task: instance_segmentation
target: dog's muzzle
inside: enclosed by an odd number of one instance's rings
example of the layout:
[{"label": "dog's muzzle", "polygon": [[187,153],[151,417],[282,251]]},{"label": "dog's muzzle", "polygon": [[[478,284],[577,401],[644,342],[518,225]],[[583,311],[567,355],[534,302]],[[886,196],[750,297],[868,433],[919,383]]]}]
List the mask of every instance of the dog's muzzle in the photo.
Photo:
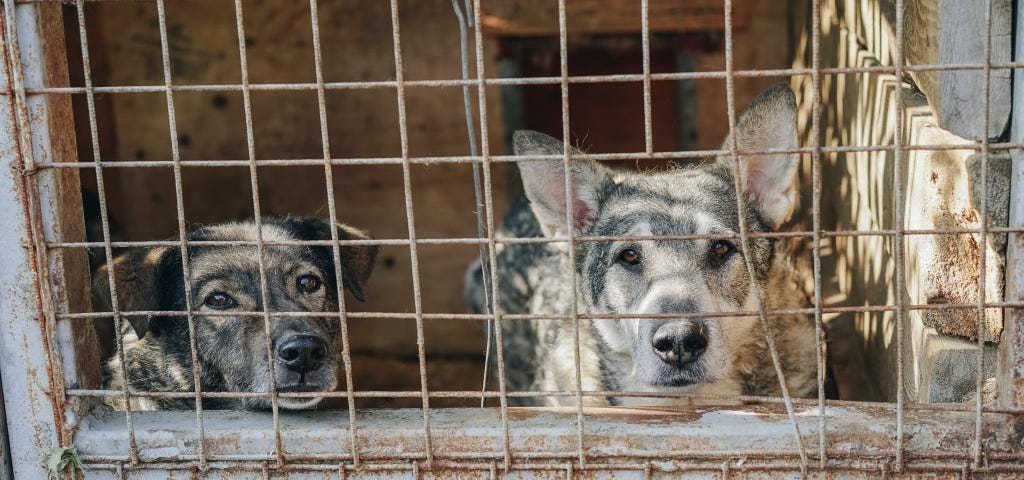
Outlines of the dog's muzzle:
[{"label": "dog's muzzle", "polygon": [[[279,343],[274,350],[276,367],[275,372],[277,390],[281,392],[325,392],[333,390],[337,384],[333,369],[328,363],[330,349],[323,339],[317,336],[305,334],[289,336]],[[310,408],[319,402],[321,397],[304,397],[281,398],[280,405],[285,408],[292,409]]]},{"label": "dog's muzzle", "polygon": [[672,323],[661,326],[655,333],[652,340],[652,347],[655,353],[662,362],[675,368],[682,369],[697,361],[706,350],[708,345],[708,334],[706,326],[702,321],[698,323],[686,323],[682,324]]},{"label": "dog's muzzle", "polygon": [[280,362],[290,370],[301,375],[317,370],[323,365],[327,355],[327,347],[321,339],[310,335],[296,335],[281,343],[276,350],[276,354]]}]

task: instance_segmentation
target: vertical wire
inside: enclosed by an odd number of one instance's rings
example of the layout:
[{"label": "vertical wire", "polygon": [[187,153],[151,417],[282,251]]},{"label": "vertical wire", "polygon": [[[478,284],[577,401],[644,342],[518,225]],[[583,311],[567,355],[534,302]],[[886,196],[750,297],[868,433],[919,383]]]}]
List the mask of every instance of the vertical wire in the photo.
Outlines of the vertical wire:
[{"label": "vertical wire", "polygon": [[[95,172],[105,256],[111,263],[113,259],[105,187],[95,105],[95,98],[92,81],[86,24],[84,0],[77,0],[75,4],[79,29],[80,44],[89,121],[91,143],[95,166]],[[124,402],[129,444],[129,458],[132,465],[139,464],[139,452],[134,429],[128,378],[126,370],[123,340],[122,335],[123,315],[120,313],[114,269],[112,263],[106,272],[111,296],[111,312],[115,325],[115,346],[119,363],[118,373],[122,384],[122,401]]]},{"label": "vertical wire", "polygon": [[801,461],[802,471],[806,471],[808,463],[807,454],[803,446],[800,430],[795,416],[793,404],[781,365],[766,311],[764,293],[755,275],[751,257],[745,252],[750,252],[749,238],[746,222],[746,203],[742,195],[741,160],[738,150],[738,140],[733,67],[732,0],[724,0],[725,32],[725,62],[728,118],[730,127],[729,156],[733,161],[733,177],[741,244],[750,283],[758,304],[758,314],[765,338],[778,379],[786,410],[793,429],[794,438]]},{"label": "vertical wire", "polygon": [[480,0],[473,0],[475,55],[476,60],[478,105],[480,115],[482,168],[484,180],[483,184],[485,196],[484,204],[487,227],[488,256],[492,305],[491,312],[493,316],[499,393],[500,416],[502,425],[504,468],[507,473],[510,468],[512,459],[510,429],[508,419],[508,404],[504,358],[503,335],[499,305],[499,294],[497,272],[497,258],[495,236],[494,207],[491,174],[492,161],[490,154],[488,132],[488,116],[485,85],[485,61]]},{"label": "vertical wire", "polygon": [[416,234],[411,182],[411,176],[406,115],[403,63],[399,19],[398,0],[390,0],[392,30],[397,89],[397,98],[403,174],[403,185],[411,262],[411,272],[414,297],[417,344],[421,390],[421,398],[424,421],[423,432],[427,466],[433,463],[428,386],[427,382],[423,316]]},{"label": "vertical wire", "polygon": [[991,52],[992,4],[990,0],[984,2],[985,14],[983,79],[982,95],[983,99],[982,134],[980,149],[981,171],[981,220],[978,243],[979,259],[979,283],[977,334],[976,393],[975,427],[973,449],[974,465],[980,468],[983,456],[982,433],[983,407],[983,391],[985,382],[984,365],[985,335],[987,320],[985,305],[986,300],[987,266],[988,203],[988,180],[990,104]]},{"label": "vertical wire", "polygon": [[[467,30],[472,25],[465,16],[457,0],[452,0],[452,7],[458,21],[460,38],[460,52],[462,81],[469,81],[469,68]],[[483,213],[484,206],[481,200],[482,195],[481,190],[480,165],[476,162],[472,162],[475,214],[478,240],[485,236]],[[472,111],[472,104],[469,83],[462,86],[464,110],[470,153],[471,157],[477,157],[478,153]],[[481,276],[484,294],[484,313],[489,315],[496,311],[496,306],[492,309],[490,298],[491,294],[489,287],[491,280],[489,276],[490,266],[483,261],[487,257],[488,245],[480,243],[478,247],[481,269]],[[485,406],[493,323],[489,319],[486,323],[486,331],[483,374],[480,403],[481,408]],[[488,132],[482,129],[483,136]],[[468,0],[465,6],[469,7]]]},{"label": "vertical wire", "polygon": [[165,92],[173,167],[177,221],[183,278],[187,325],[189,336],[189,347],[192,366],[195,411],[198,436],[198,467],[204,471],[207,466],[205,447],[205,429],[203,415],[201,365],[199,361],[195,323],[193,312],[191,272],[188,244],[188,235],[185,222],[181,163],[172,84],[172,78],[166,18],[166,6],[164,0],[157,0],[158,22],[160,36]]},{"label": "vertical wire", "polygon": [[336,200],[333,185],[333,171],[331,163],[330,143],[322,63],[321,35],[319,27],[318,0],[309,0],[311,19],[311,29],[314,60],[321,139],[324,162],[325,183],[329,217],[338,306],[343,359],[349,415],[349,442],[354,464],[358,464],[359,458],[356,431],[356,413],[348,325],[348,318],[344,290],[339,242],[336,224],[337,220]]},{"label": "vertical wire", "polygon": [[584,450],[584,424],[580,343],[580,328],[575,271],[576,273],[574,211],[574,191],[571,161],[571,135],[569,117],[568,48],[567,47],[566,0],[558,0],[560,56],[561,98],[561,113],[563,141],[564,192],[565,192],[569,266],[568,278],[571,283],[570,313],[573,325],[573,346],[576,388],[577,438],[577,447],[580,467],[587,465]]},{"label": "vertical wire", "polygon": [[821,178],[821,137],[820,128],[821,106],[821,60],[820,43],[821,31],[820,0],[812,0],[812,158],[812,206],[814,305],[815,335],[818,399],[818,437],[819,469],[824,470],[827,464],[826,437],[825,375],[826,371],[825,352],[823,345],[824,330],[822,320],[821,263],[821,195],[822,191]]},{"label": "vertical wire", "polygon": [[264,253],[265,249],[263,238],[258,176],[253,129],[253,120],[246,48],[243,11],[241,0],[234,1],[239,54],[248,157],[250,165],[250,178],[257,249],[257,257],[264,328],[265,332],[271,405],[275,440],[275,452],[278,466],[284,466],[284,455],[281,434],[279,404],[273,351],[271,343],[272,333],[271,318],[268,305],[269,293],[267,283]]},{"label": "vertical wire", "polygon": [[650,49],[649,14],[649,0],[641,0],[641,19],[643,86],[645,151],[648,156],[652,155],[653,151],[652,105],[651,84]]},{"label": "vertical wire", "polygon": [[904,292],[904,261],[903,257],[905,224],[904,219],[903,156],[903,119],[904,115],[902,86],[904,62],[903,52],[904,14],[903,0],[896,0],[896,44],[894,49],[895,65],[895,83],[894,101],[895,105],[893,186],[895,193],[894,206],[894,226],[896,233],[894,240],[895,286],[897,353],[897,389],[896,408],[897,426],[895,448],[896,446],[896,472],[902,472],[904,463],[904,409],[905,405],[904,366],[905,307],[903,298]]}]

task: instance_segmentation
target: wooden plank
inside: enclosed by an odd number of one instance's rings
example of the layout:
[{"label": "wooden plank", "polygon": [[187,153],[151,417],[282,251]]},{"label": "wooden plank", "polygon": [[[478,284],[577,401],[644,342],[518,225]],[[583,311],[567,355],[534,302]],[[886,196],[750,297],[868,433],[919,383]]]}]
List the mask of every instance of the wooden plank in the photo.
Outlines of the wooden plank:
[{"label": "wooden plank", "polygon": [[[908,65],[932,65],[976,64],[984,62],[985,2],[956,0],[913,0],[908,2],[905,14],[905,55]],[[1011,70],[990,71],[989,128],[985,133],[983,123],[984,101],[982,97],[984,78],[982,70],[963,70],[912,72],[911,76],[928,99],[941,127],[967,139],[978,140],[984,136],[995,138],[1003,133],[1009,120],[1011,89]],[[1011,0],[991,0],[991,62],[1004,63],[1011,61],[1012,11]]]},{"label": "wooden plank", "polygon": [[[489,2],[482,6],[482,20],[485,30],[490,34],[510,36],[546,36],[559,34],[558,17],[558,3],[552,0],[510,0],[497,2]],[[596,34],[639,33],[641,29],[641,16],[640,3],[634,0],[568,0],[566,4],[566,15],[567,29],[570,34]],[[649,24],[651,33],[674,33],[724,30],[724,6],[722,0],[692,0],[684,2],[668,0],[650,0],[649,5]],[[745,28],[749,23],[751,9],[736,7],[733,13],[733,29]]]}]

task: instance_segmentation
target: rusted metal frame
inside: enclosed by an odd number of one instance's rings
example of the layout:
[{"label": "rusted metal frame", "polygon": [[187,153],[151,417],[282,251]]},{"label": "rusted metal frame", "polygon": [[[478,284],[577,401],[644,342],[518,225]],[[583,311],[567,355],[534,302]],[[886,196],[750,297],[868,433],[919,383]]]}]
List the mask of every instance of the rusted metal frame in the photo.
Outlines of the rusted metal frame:
[{"label": "rusted metal frame", "polygon": [[[165,0],[156,0],[160,39],[162,67],[165,86],[171,152],[174,164],[173,169],[175,193],[175,202],[181,262],[183,277],[186,319],[189,337],[189,351],[192,367],[194,403],[198,436],[197,448],[199,459],[196,466],[201,470],[205,470],[207,462],[205,456],[205,431],[203,419],[203,412],[201,376],[201,366],[198,355],[196,323],[193,313],[192,285],[187,231],[185,221],[180,151],[179,147],[173,91],[169,88],[173,85],[167,28]],[[120,335],[120,330],[114,334]]]},{"label": "rusted metal frame", "polygon": [[[666,475],[679,475],[681,471],[686,473],[707,474],[737,471],[742,474],[765,473],[800,473],[800,464],[792,462],[773,462],[769,464],[743,464],[736,467],[737,460],[729,459],[721,462],[709,463],[685,462],[666,462],[651,469]],[[968,466],[950,463],[918,462],[907,467],[907,474],[961,474],[960,478],[969,478],[974,473],[985,475],[1024,473],[1024,467],[1017,465],[1003,465],[989,468],[973,469]],[[868,478],[870,474],[881,474],[882,479],[892,478],[884,464],[880,467],[852,462],[833,462],[827,468],[832,473],[856,475],[860,478]],[[457,474],[480,471],[477,475],[486,475],[490,478],[497,478],[492,462],[455,462],[439,461],[437,469]],[[644,473],[647,469],[645,462],[615,462],[589,465],[581,470],[588,472],[603,471],[618,471]],[[517,472],[563,472],[567,470],[565,463],[528,462],[515,464],[511,469]],[[337,472],[338,466],[313,463],[296,463],[283,470],[290,473]],[[373,472],[384,472],[407,471],[411,467],[406,463],[382,463],[365,466],[362,470]],[[250,461],[239,465],[234,462],[217,465],[216,469],[244,472],[261,471],[260,463]],[[148,464],[129,470],[135,472],[166,470],[185,470],[189,468],[173,463]],[[119,464],[99,461],[84,464],[91,470],[115,470]],[[343,464],[340,469],[345,472],[355,469]],[[348,473],[338,473],[343,480]],[[916,478],[912,475],[899,478]]]},{"label": "rusted metal frame", "polygon": [[[17,216],[0,235],[0,281],[9,288],[4,292],[4,322],[0,323],[0,338],[5,346],[0,367],[3,379],[5,417],[18,420],[6,423],[3,433],[9,440],[11,472],[0,472],[1,476],[32,477],[46,474],[37,461],[40,452],[50,448],[68,446],[72,437],[64,414],[67,406],[61,360],[53,346],[57,344],[55,311],[49,289],[47,256],[43,237],[44,226],[36,180],[27,174],[34,161],[33,124],[46,121],[47,115],[31,115],[24,91],[26,68],[37,69],[44,67],[36,61],[42,55],[29,57],[30,65],[22,64],[20,40],[30,49],[42,49],[39,27],[39,8],[16,8],[13,2],[4,1],[0,24],[0,71],[0,89],[8,93],[8,100],[0,105],[0,126],[3,132],[3,170],[0,174],[0,201],[6,210]],[[30,27],[23,37],[19,36],[17,24],[24,20]]]},{"label": "rusted metal frame", "polygon": [[[792,77],[813,75],[814,70],[807,68],[735,70],[732,76],[740,78]],[[643,74],[609,74],[595,75],[567,76],[568,83],[619,83],[644,81]],[[724,79],[727,74],[723,71],[652,73],[649,78],[653,81],[668,81],[710,79]],[[484,80],[487,85],[501,86],[516,85],[557,85],[561,83],[561,76],[547,77],[532,77],[488,78]],[[895,74],[894,66],[860,66],[856,67],[836,67],[819,69],[819,73],[827,75],[854,74]],[[366,81],[362,82],[325,82],[324,87],[328,90],[377,89],[397,88],[397,81]],[[934,64],[930,65],[904,65],[904,71],[910,72],[983,70],[984,64]],[[171,87],[177,91],[206,92],[238,92],[243,89],[241,84],[200,84],[196,85],[178,85]],[[458,87],[476,84],[476,80],[440,79],[436,80],[409,80],[404,83],[411,88],[436,87]],[[153,93],[162,91],[165,87],[156,85],[131,85],[127,86],[105,86],[95,87],[95,93]],[[251,84],[248,88],[253,91],[290,90],[316,90],[316,83],[300,82],[296,83],[265,83]],[[25,93],[32,95],[52,93],[67,94],[86,93],[82,87],[47,86],[28,89]],[[1024,62],[991,63],[992,70],[1006,70],[1024,67]],[[0,91],[0,96],[6,95]]]},{"label": "rusted metal frame", "polygon": [[280,421],[280,410],[275,370],[277,366],[273,355],[271,318],[268,305],[269,293],[265,261],[265,246],[263,240],[262,223],[257,166],[254,162],[256,157],[255,152],[255,139],[253,131],[253,117],[251,105],[251,93],[248,87],[249,79],[244,23],[244,14],[241,0],[235,0],[234,4],[238,49],[239,53],[247,147],[247,153],[250,161],[249,172],[253,207],[260,289],[262,302],[263,322],[266,339],[266,348],[271,405],[274,435],[274,449],[276,457],[276,466],[281,468],[285,463]]},{"label": "rusted metal frame", "polygon": [[[980,229],[978,237],[978,249],[980,253],[978,257],[978,297],[976,379],[975,399],[976,403],[973,454],[973,466],[978,467],[982,466],[983,446],[982,419],[983,415],[983,397],[985,381],[984,369],[986,310],[985,306],[986,294],[988,244],[987,240],[989,216],[988,203],[988,169],[989,153],[988,149],[989,139],[987,133],[982,135],[980,155],[980,178],[981,186]],[[982,123],[982,132],[988,132],[990,121],[990,98],[992,14],[992,0],[982,2],[985,10],[984,47],[984,63],[985,67],[982,71],[983,82],[982,93],[983,106]]]},{"label": "rusted metal frame", "polygon": [[408,233],[415,316],[418,361],[422,404],[424,454],[428,467],[432,461],[433,455],[430,420],[430,412],[426,364],[424,325],[422,303],[414,210],[411,181],[411,165],[409,161],[409,150],[404,83],[404,73],[398,4],[398,0],[390,0],[391,24],[397,87],[396,91],[401,152],[403,161],[402,167],[404,202]]},{"label": "rusted metal frame", "polygon": [[812,115],[811,136],[812,145],[811,164],[812,186],[812,228],[813,282],[817,388],[818,406],[818,441],[819,471],[827,467],[826,437],[825,370],[824,329],[822,319],[822,309],[823,303],[821,283],[821,239],[822,235],[821,220],[821,197],[822,191],[821,166],[821,91],[822,81],[820,73],[821,65],[821,25],[820,0],[812,0],[811,31],[812,68]]},{"label": "rusted metal frame", "polygon": [[[481,279],[484,295],[484,305],[485,313],[493,313],[491,298],[490,262],[483,262],[488,257],[488,245],[484,243],[485,231],[484,209],[488,208],[482,200],[481,173],[480,165],[473,161],[472,166],[476,228],[477,238],[482,241],[477,245],[482,275]],[[474,27],[474,21],[466,17],[473,11],[470,0],[465,0],[466,13],[464,13],[457,0],[451,0],[452,6],[459,27],[461,72],[463,80],[469,80],[469,61],[467,29]],[[475,127],[474,127],[470,86],[462,86],[464,115],[466,123],[468,144],[471,156],[477,156],[478,152]],[[489,322],[486,327],[482,382],[481,391],[486,391],[488,381],[493,322]],[[489,131],[483,121],[481,129],[485,137]],[[481,396],[481,407],[485,407],[485,397]],[[481,112],[485,111],[487,107],[482,107]],[[477,88],[482,89],[482,83]]]},{"label": "rusted metal frame", "polygon": [[[802,466],[801,472],[804,476],[808,467],[808,457],[803,444],[800,429],[795,414],[793,403],[775,344],[766,309],[764,293],[756,276],[751,256],[744,253],[745,265],[749,279],[750,287],[756,298],[759,318],[763,333],[777,377],[789,420],[792,426],[796,449],[799,453]],[[741,156],[738,152],[738,139],[735,96],[734,76],[726,75],[727,112],[730,132],[728,148],[733,170],[733,183],[736,201],[741,247],[742,252],[751,252],[746,219],[746,200],[743,193]],[[732,0],[724,0],[725,38],[725,72],[731,72],[733,64]],[[815,310],[819,310],[821,305],[815,305]]]},{"label": "rusted metal frame", "polygon": [[[102,158],[99,140],[91,67],[89,53],[84,0],[76,0],[75,6],[77,17],[88,112],[91,145],[95,164],[95,172],[104,252],[107,259],[114,258],[111,241]],[[124,404],[128,438],[129,438],[129,459],[132,464],[138,463],[138,452],[132,416],[131,396],[126,368],[123,339],[120,333],[123,331],[123,317],[120,313],[115,268],[107,268],[107,277],[110,293],[110,303],[114,321],[116,354],[119,361],[118,373],[122,384],[122,400]]]},{"label": "rusted metal frame", "polygon": [[[755,470],[788,465],[787,469],[802,470],[805,466],[783,441],[789,429],[780,408],[750,407],[709,409],[727,415],[680,416],[669,413],[644,412],[637,418],[621,417],[628,410],[617,409],[615,415],[607,415],[607,409],[595,409],[589,416],[597,429],[629,436],[634,443],[625,453],[615,441],[593,444],[588,451],[588,465],[577,465],[576,441],[571,431],[574,420],[572,409],[517,409],[516,428],[526,432],[551,432],[528,444],[512,464],[513,469],[542,461],[565,461],[581,469],[608,469],[608,463],[627,461],[644,468],[649,463],[656,467],[681,461],[698,467],[701,463],[744,459],[743,465]],[[829,468],[874,462],[875,468],[896,453],[889,448],[892,404],[880,408],[840,408],[834,424],[837,430],[852,433],[835,437],[829,447]],[[967,446],[972,440],[959,434],[973,422],[973,415],[968,411],[938,417],[932,414],[910,414],[915,439],[906,453],[905,473],[925,462],[947,469],[958,469],[972,456]],[[453,464],[482,460],[485,465],[501,459],[503,453],[476,447],[496,440],[501,431],[477,411],[461,409],[440,409],[436,431],[466,432],[466,436],[438,435],[443,443],[432,465],[435,469],[451,468]],[[108,438],[116,431],[108,426],[85,432],[78,437],[85,461],[95,463],[123,461],[117,445],[108,443]],[[1024,455],[1017,450],[1015,435],[997,434],[992,437],[994,451],[981,469],[1023,468]],[[252,454],[248,448],[263,452],[261,446],[246,440],[226,442],[218,453],[209,457],[212,462],[273,461],[269,453]],[[146,436],[143,468],[165,462],[171,465],[194,461],[194,455],[180,456],[167,449],[158,438]],[[349,452],[336,452],[328,446],[297,454],[288,454],[286,469],[302,462],[326,462],[326,468],[333,468],[351,458]],[[394,451],[365,452],[361,469],[367,471],[401,460],[427,464],[417,452],[399,447]],[[366,422],[367,441],[372,443],[406,428],[389,415],[378,415]],[[1006,433],[1012,431],[1016,416],[990,417],[988,427]],[[729,417],[775,412],[754,423],[729,427]],[[320,412],[321,418],[307,421],[344,431],[345,426],[325,419],[339,417],[331,412]],[[218,435],[260,436],[259,429],[237,430],[221,425]],[[734,440],[718,437],[723,431],[737,437],[737,429],[748,429],[752,437],[735,444]],[[174,412],[158,422],[173,425],[173,416],[188,416],[183,412]],[[331,431],[301,433],[308,425],[295,432],[300,435],[331,435]],[[416,424],[415,417],[399,414],[400,422]],[[802,422],[810,424],[814,419],[802,416]],[[254,440],[267,445],[269,437]],[[419,443],[409,438],[410,446]]]},{"label": "rusted metal frame", "polygon": [[508,410],[508,400],[505,368],[502,317],[499,300],[500,291],[497,272],[498,266],[495,233],[494,207],[490,155],[486,86],[483,81],[485,74],[485,48],[483,36],[481,7],[480,0],[473,0],[472,6],[476,67],[478,79],[477,96],[481,135],[480,140],[484,191],[484,210],[486,222],[487,244],[487,260],[489,267],[483,271],[485,276],[489,276],[490,298],[490,315],[484,315],[494,326],[496,365],[498,377],[498,388],[499,412],[502,430],[502,458],[504,470],[507,472],[513,460]]},{"label": "rusted metal frame", "polygon": [[[1024,406],[1024,308],[1011,308],[1006,311],[1001,339],[998,348],[997,376],[999,380],[998,400],[1001,406],[1017,408]],[[1010,234],[1007,238],[1007,255],[1004,300],[1011,302],[1024,302],[1024,234]],[[1024,150],[1016,149],[1009,152],[1011,159],[1010,193],[1008,227],[1024,227]],[[1024,141],[1024,68],[1014,71],[1013,82],[1018,87],[1013,90],[1013,107],[1010,134],[1010,141]],[[1024,35],[1017,31],[1014,38],[1016,59],[1024,58]],[[1017,0],[1016,25],[1024,25],[1024,6]]]},{"label": "rusted metal frame", "polygon": [[895,0],[895,36],[894,61],[896,85],[894,89],[894,143],[893,158],[894,164],[892,181],[894,192],[894,226],[896,233],[894,240],[893,254],[895,266],[895,306],[897,365],[897,372],[895,458],[895,471],[902,472],[904,468],[904,421],[905,399],[904,373],[905,314],[906,310],[904,301],[905,287],[904,240],[905,221],[904,217],[905,201],[903,171],[904,152],[902,148],[904,112],[902,84],[904,68],[904,0]]},{"label": "rusted metal frame", "polygon": [[563,148],[564,190],[566,209],[565,219],[567,228],[567,252],[569,263],[570,313],[573,329],[574,377],[577,394],[576,403],[577,420],[576,424],[578,460],[580,466],[586,465],[586,458],[584,442],[584,420],[580,335],[580,321],[578,307],[578,294],[576,278],[575,231],[574,208],[575,189],[571,163],[572,151],[569,106],[568,57],[566,16],[566,0],[558,0],[559,43],[560,83],[560,105]]},{"label": "rusted metal frame", "polygon": [[311,21],[311,31],[317,89],[317,97],[323,156],[326,194],[330,223],[332,258],[334,266],[340,331],[342,344],[342,357],[345,376],[345,391],[349,415],[349,441],[354,464],[359,465],[359,451],[357,438],[356,411],[349,331],[347,311],[342,274],[342,266],[340,258],[340,247],[336,224],[338,222],[333,179],[333,168],[330,162],[330,142],[323,75],[321,39],[319,25],[318,0],[310,0],[309,4]]},{"label": "rusted metal frame", "polygon": [[[573,158],[600,161],[635,160],[641,158],[664,160],[697,159],[730,154],[728,150],[654,152],[649,155],[643,152],[609,153],[577,153]],[[409,163],[419,165],[481,163],[483,159],[477,156],[451,156],[429,157],[409,157]],[[331,165],[344,166],[377,165],[401,165],[404,161],[399,157],[382,157],[378,158],[330,158]],[[866,146],[820,146],[820,153],[886,152],[894,150],[893,145],[870,145]],[[105,168],[173,168],[173,161],[154,160],[150,161],[116,161],[105,163]],[[325,160],[321,159],[274,159],[256,160],[256,166],[322,166]],[[186,167],[231,167],[248,166],[252,163],[247,160],[186,160],[181,163]],[[558,155],[497,155],[491,157],[492,163],[526,162],[560,160]],[[980,150],[980,146],[972,144],[959,145],[904,145],[903,151]],[[40,162],[34,166],[34,170],[70,168],[94,168],[94,162]],[[810,147],[803,148],[738,151],[740,155],[794,153],[803,154],[813,153],[814,149]],[[1024,148],[1024,142],[1008,143],[990,143],[989,151],[998,151]]]}]

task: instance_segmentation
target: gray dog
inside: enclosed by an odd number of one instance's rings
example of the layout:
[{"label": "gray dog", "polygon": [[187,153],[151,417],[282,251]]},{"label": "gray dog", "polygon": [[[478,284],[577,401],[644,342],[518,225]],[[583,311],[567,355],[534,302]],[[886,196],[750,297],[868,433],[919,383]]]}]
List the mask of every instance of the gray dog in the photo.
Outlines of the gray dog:
[{"label": "gray dog", "polygon": [[[341,354],[338,317],[317,316],[317,312],[338,312],[338,279],[359,301],[364,299],[365,284],[373,268],[377,246],[346,246],[340,248],[341,273],[335,272],[333,249],[328,246],[264,246],[264,262],[268,299],[262,300],[257,246],[188,246],[191,300],[195,318],[195,341],[203,392],[269,392],[273,374],[278,391],[324,392],[333,390],[338,384],[337,360]],[[157,316],[149,319],[129,315],[130,325],[122,330],[127,381],[132,391],[153,392],[193,392],[193,370],[188,323],[184,316]],[[185,285],[180,249],[174,246],[131,251],[114,259],[120,310],[125,311],[186,311]],[[331,240],[331,227],[325,219],[263,219],[261,232],[264,242]],[[256,241],[257,228],[251,221],[203,227],[189,234],[189,241]],[[204,409],[259,409],[271,406],[268,397],[232,398],[204,398]],[[195,407],[193,398],[132,397],[132,409],[186,409]],[[271,317],[270,345],[274,360],[268,361],[266,326],[262,315],[235,315],[231,312],[260,312],[265,306],[271,312],[309,312],[304,316]],[[98,310],[110,306],[106,265],[95,275],[94,288]],[[107,389],[122,389],[119,360],[116,354],[104,366],[104,383]],[[279,398],[280,407],[292,409],[311,408],[322,398]],[[344,225],[337,225],[337,235],[340,240],[367,239],[366,233]],[[120,409],[119,398],[109,403]]]},{"label": "gray dog", "polygon": [[[571,162],[573,230],[576,236],[610,236],[721,235],[722,238],[650,241],[576,242],[574,272],[566,243],[506,244],[498,249],[499,307],[502,313],[569,314],[574,285],[579,313],[642,314],[692,314],[757,310],[758,302],[745,265],[748,258],[769,309],[800,308],[807,302],[794,269],[773,238],[751,237],[747,252],[734,237],[739,231],[732,157],[725,156],[693,168],[678,168],[662,173],[637,173],[613,170],[594,161],[577,159]],[[651,319],[618,318],[580,321],[580,371],[583,391],[689,392],[716,395],[779,395],[780,388],[758,317],[725,315],[707,318]],[[508,320],[503,322],[507,385],[510,390],[561,391],[577,389],[573,323],[556,320]],[[750,232],[772,232],[790,218],[797,204],[799,154],[778,153],[741,156],[740,195],[746,206],[746,224]],[[564,162],[560,161],[518,161],[527,200],[512,208],[504,223],[506,237],[563,236],[567,235]],[[738,122],[735,138],[741,152],[795,149],[797,145],[795,98],[789,87],[780,84],[760,94]],[[808,396],[817,391],[814,320],[804,315],[768,317],[789,389],[794,396]],[[516,155],[562,155],[563,142],[540,133],[520,130],[513,135]],[[485,311],[479,262],[467,273],[467,296],[472,312]],[[586,404],[670,405],[690,400],[614,397],[586,397]],[[575,397],[543,397],[548,405],[572,405]],[[537,400],[518,398],[515,403],[536,404]]]}]

